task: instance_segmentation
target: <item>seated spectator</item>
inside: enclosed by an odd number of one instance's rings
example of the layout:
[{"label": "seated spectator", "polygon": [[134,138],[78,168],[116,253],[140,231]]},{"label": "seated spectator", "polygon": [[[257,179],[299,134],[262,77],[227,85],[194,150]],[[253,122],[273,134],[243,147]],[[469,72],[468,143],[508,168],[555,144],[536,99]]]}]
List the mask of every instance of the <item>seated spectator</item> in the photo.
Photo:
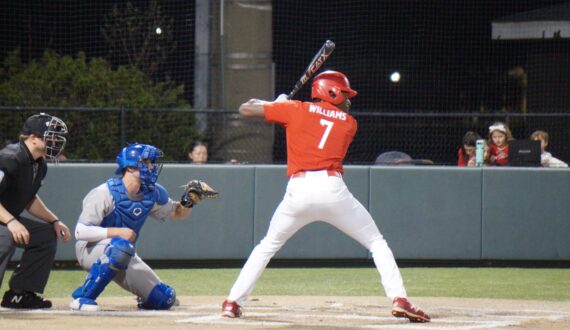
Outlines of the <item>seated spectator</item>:
[{"label": "seated spectator", "polygon": [[464,134],[462,146],[458,149],[458,157],[457,166],[468,166],[472,167],[476,166],[476,141],[483,138],[477,133],[472,131],[469,131]]},{"label": "seated spectator", "polygon": [[508,141],[513,139],[512,134],[510,130],[507,125],[501,122],[496,122],[489,127],[489,135],[488,139],[489,149],[489,162],[491,165],[504,166],[508,165]]},{"label": "seated spectator", "polygon": [[375,165],[433,165],[433,161],[426,159],[412,159],[412,157],[407,154],[403,152],[397,151],[389,151],[380,154],[375,161]]},{"label": "seated spectator", "polygon": [[563,161],[553,157],[551,153],[545,150],[549,144],[549,135],[546,131],[538,130],[531,134],[530,139],[534,141],[541,141],[541,165],[544,167],[568,167],[568,164]]},{"label": "seated spectator", "polygon": [[195,141],[192,145],[191,150],[188,154],[188,157],[190,161],[194,164],[203,164],[207,163],[208,159],[208,152],[206,144],[200,141]]}]

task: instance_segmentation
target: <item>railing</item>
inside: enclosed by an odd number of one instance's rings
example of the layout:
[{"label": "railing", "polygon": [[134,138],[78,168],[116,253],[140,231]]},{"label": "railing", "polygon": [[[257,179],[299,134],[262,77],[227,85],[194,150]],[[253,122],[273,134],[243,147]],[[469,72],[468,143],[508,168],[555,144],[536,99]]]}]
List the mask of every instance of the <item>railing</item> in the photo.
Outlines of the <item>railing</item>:
[{"label": "railing", "polygon": [[[6,143],[16,141],[25,118],[35,113],[44,112],[60,117],[67,123],[70,131],[65,152],[69,161],[114,161],[117,151],[128,142],[143,142],[155,145],[164,150],[167,161],[186,162],[190,145],[197,139],[204,140],[209,146],[210,162],[225,162],[235,159],[244,163],[282,163],[286,162],[285,133],[282,128],[268,125],[262,120],[245,120],[238,115],[236,110],[204,109],[150,109],[140,110],[113,108],[16,107],[0,106],[0,140]],[[346,162],[352,164],[372,164],[377,156],[383,152],[396,150],[404,152],[417,159],[429,159],[439,165],[454,165],[464,133],[471,130],[486,138],[489,125],[496,121],[505,122],[511,129],[515,139],[527,139],[533,131],[540,129],[550,133],[549,151],[556,157],[568,162],[570,158],[570,132],[570,113],[422,113],[372,112],[350,112],[358,121],[359,129],[346,157]]]}]

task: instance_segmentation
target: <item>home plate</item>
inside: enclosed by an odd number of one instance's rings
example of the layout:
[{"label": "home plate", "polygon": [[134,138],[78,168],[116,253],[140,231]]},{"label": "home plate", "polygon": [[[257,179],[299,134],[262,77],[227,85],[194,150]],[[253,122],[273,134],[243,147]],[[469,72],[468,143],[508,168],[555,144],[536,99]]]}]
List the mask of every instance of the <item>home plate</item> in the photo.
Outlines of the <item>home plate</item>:
[{"label": "home plate", "polygon": [[237,318],[231,319],[223,317],[219,315],[212,315],[208,316],[181,319],[175,321],[175,323],[186,324],[204,324],[211,325],[215,324],[217,325],[240,326],[238,325],[257,326],[267,327],[270,326],[289,326],[293,324],[289,322],[279,321],[268,321],[252,319],[241,318]]}]

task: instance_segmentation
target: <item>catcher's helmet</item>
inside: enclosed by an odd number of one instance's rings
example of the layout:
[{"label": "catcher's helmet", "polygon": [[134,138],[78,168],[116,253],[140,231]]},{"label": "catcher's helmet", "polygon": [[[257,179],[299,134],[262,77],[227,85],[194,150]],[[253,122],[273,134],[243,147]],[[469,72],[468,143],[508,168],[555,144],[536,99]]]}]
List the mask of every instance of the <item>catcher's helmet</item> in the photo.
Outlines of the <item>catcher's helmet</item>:
[{"label": "catcher's helmet", "polygon": [[128,167],[135,167],[139,169],[140,173],[141,185],[147,189],[152,189],[157,180],[162,168],[162,164],[159,162],[159,158],[163,156],[163,154],[161,150],[151,145],[143,144],[132,144],[123,148],[116,157],[116,161],[119,167],[115,172],[115,174],[121,174],[123,170]]},{"label": "catcher's helmet", "polygon": [[352,98],[357,95],[356,91],[350,88],[349,82],[346,76],[342,73],[329,70],[330,71],[325,71],[319,74],[313,79],[312,86],[312,92],[311,97],[314,99],[320,99],[331,103],[337,105],[343,102],[346,98],[342,92],[348,93],[348,98]]},{"label": "catcher's helmet", "polygon": [[60,118],[44,113],[39,114],[28,117],[23,125],[22,134],[27,135],[33,134],[38,137],[43,138],[45,145],[45,156],[53,160],[56,160],[63,150],[66,143],[66,138],[63,136],[69,132],[66,125]]}]

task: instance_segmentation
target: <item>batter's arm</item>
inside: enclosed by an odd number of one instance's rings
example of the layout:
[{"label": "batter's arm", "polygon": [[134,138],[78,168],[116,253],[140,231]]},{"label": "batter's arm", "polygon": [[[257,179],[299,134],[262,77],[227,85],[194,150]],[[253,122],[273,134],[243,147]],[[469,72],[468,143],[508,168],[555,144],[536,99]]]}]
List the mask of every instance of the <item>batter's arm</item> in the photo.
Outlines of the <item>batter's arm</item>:
[{"label": "batter's arm", "polygon": [[252,99],[240,105],[239,110],[240,114],[245,117],[256,118],[263,118],[264,116],[264,105],[269,102],[262,100],[256,99]]},{"label": "batter's arm", "polygon": [[256,99],[251,99],[247,102],[242,104],[239,109],[240,114],[246,117],[261,118],[265,118],[264,109],[264,105],[273,103],[290,101],[286,94],[281,94],[273,101],[267,101]]}]

